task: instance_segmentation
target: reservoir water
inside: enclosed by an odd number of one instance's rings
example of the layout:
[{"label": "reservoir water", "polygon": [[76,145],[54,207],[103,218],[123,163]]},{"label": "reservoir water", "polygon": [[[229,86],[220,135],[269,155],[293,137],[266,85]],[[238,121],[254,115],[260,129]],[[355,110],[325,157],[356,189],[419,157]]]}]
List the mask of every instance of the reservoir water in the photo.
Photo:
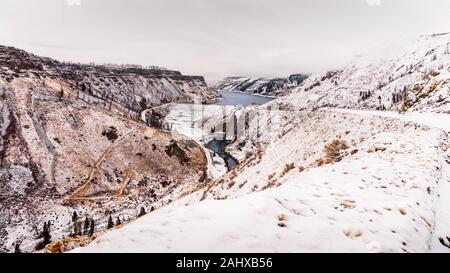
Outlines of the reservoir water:
[{"label": "reservoir water", "polygon": [[219,105],[224,106],[233,105],[237,106],[239,105],[243,106],[254,105],[260,105],[269,102],[275,98],[254,95],[242,93],[243,92],[229,92],[221,91],[223,92],[218,92],[222,95],[222,100],[215,105]]}]

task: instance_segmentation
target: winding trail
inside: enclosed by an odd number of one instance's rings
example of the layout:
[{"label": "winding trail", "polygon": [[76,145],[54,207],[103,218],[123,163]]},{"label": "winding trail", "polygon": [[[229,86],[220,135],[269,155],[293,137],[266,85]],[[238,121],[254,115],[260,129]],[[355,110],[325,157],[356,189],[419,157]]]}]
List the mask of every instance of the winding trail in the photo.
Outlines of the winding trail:
[{"label": "winding trail", "polygon": [[437,113],[423,112],[416,112],[406,113],[402,114],[397,112],[391,111],[362,110],[358,110],[337,108],[324,108],[329,110],[344,113],[352,113],[361,115],[382,116],[380,117],[396,118],[404,121],[413,122],[431,127],[438,128],[443,130],[448,133],[450,132],[450,114]]},{"label": "winding trail", "polygon": [[133,132],[131,131],[124,135],[119,139],[113,143],[103,152],[94,165],[91,170],[88,179],[75,191],[69,196],[63,199],[63,203],[69,202],[72,201],[79,201],[84,199],[86,199],[82,197],[92,183],[92,181],[98,173],[101,166],[104,161],[105,157],[129,135]]}]

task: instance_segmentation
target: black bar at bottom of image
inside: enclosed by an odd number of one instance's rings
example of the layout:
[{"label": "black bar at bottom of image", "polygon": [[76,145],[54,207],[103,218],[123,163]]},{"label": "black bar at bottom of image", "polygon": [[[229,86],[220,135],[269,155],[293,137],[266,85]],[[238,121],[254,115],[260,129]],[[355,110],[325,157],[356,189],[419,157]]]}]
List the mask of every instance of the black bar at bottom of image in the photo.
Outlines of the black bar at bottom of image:
[{"label": "black bar at bottom of image", "polygon": [[420,265],[424,261],[417,256],[426,256],[439,259],[442,255],[375,254],[377,255],[363,254],[267,254],[211,254],[207,253],[185,254],[164,254],[160,253],[146,254],[69,254],[0,254],[0,262],[6,269],[9,262],[17,271],[21,267],[27,268],[33,264],[49,265],[53,268],[69,269],[74,265],[83,272],[85,271],[78,266],[85,267],[90,271],[97,269],[104,271],[110,269],[116,272],[124,272],[128,273],[137,270],[150,273],[163,271],[172,272],[301,272],[307,272],[319,270],[329,270],[333,272],[338,269],[352,270],[370,267],[371,270],[383,270],[388,263],[391,269],[397,267],[402,270]]}]

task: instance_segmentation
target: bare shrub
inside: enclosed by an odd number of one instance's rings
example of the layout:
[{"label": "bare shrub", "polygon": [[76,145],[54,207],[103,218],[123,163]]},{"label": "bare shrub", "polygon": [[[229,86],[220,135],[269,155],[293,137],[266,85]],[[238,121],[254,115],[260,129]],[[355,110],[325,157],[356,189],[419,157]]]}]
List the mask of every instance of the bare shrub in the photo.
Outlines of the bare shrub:
[{"label": "bare shrub", "polygon": [[118,139],[118,131],[116,127],[112,126],[110,126],[102,131],[102,136],[105,136],[109,141],[113,142]]},{"label": "bare shrub", "polygon": [[262,187],[261,190],[265,190],[267,189],[276,187],[280,185],[280,183],[278,183],[278,182],[274,180],[271,180],[267,182],[267,184]]},{"label": "bare shrub", "polygon": [[282,213],[283,214],[278,215],[278,221],[287,221],[287,215]]},{"label": "bare shrub", "polygon": [[293,163],[288,163],[290,164],[286,164],[284,168],[281,176],[283,176],[291,170],[295,168],[295,164]]},{"label": "bare shrub", "polygon": [[334,162],[338,162],[342,159],[342,155],[341,151],[348,149],[349,147],[345,141],[339,139],[335,139],[330,143],[324,146],[325,157],[326,161]]},{"label": "bare shrub", "polygon": [[245,158],[247,159],[253,156],[254,154],[254,152],[252,151],[247,151],[245,154]]},{"label": "bare shrub", "polygon": [[276,174],[274,173],[268,175],[268,180],[272,180],[272,177],[273,179]]},{"label": "bare shrub", "polygon": [[378,151],[384,152],[387,148],[383,146],[372,146],[374,147],[370,147],[367,152],[369,153],[380,152]]}]

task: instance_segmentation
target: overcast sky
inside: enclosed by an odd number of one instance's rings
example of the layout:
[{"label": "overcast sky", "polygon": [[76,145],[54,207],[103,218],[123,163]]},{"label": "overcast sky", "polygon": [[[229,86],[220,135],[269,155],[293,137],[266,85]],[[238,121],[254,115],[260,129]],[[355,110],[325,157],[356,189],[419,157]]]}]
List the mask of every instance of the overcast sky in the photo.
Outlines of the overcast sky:
[{"label": "overcast sky", "polygon": [[310,73],[332,68],[343,64],[366,49],[394,40],[426,33],[450,31],[450,0],[444,0],[144,0],[0,0],[0,44],[16,46],[38,54],[70,61],[105,63],[106,62],[157,65],[178,70],[185,74],[203,75],[211,82],[233,75],[267,77],[286,76],[292,73]]}]

